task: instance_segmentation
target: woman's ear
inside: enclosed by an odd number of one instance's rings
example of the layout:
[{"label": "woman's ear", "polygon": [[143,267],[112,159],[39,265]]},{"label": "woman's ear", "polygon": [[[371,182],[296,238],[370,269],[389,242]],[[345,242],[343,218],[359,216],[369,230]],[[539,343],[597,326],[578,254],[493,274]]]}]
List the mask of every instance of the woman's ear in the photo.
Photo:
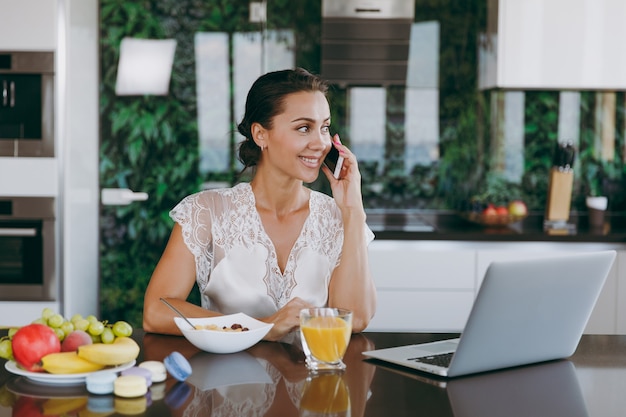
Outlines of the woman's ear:
[{"label": "woman's ear", "polygon": [[267,132],[263,126],[259,123],[254,122],[251,126],[251,133],[254,141],[259,148],[263,149],[267,146],[266,142],[266,138]]}]

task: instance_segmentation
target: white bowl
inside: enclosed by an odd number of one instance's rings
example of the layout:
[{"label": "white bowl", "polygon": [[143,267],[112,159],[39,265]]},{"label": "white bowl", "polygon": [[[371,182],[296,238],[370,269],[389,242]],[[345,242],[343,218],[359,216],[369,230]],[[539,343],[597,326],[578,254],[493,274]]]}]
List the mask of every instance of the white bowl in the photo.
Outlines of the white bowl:
[{"label": "white bowl", "polygon": [[243,313],[238,313],[224,316],[201,318],[189,318],[190,322],[195,326],[199,325],[204,326],[214,324],[221,328],[224,326],[228,327],[236,323],[248,328],[250,330],[237,332],[217,330],[208,330],[204,329],[200,330],[192,329],[186,321],[179,317],[174,317],[175,323],[182,332],[186,339],[198,348],[204,351],[214,353],[232,353],[244,350],[252,346],[261,340],[269,331],[273,325],[255,319]]}]

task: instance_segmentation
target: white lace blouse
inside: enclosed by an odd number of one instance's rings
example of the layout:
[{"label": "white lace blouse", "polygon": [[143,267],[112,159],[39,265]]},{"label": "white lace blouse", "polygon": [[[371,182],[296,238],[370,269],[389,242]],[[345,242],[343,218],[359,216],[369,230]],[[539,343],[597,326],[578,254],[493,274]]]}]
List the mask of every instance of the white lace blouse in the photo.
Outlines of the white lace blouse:
[{"label": "white lace blouse", "polygon": [[[265,231],[256,208],[254,195],[250,183],[241,183],[231,188],[204,191],[185,197],[170,213],[171,218],[181,225],[184,241],[194,256],[196,265],[196,280],[202,296],[202,307],[226,314],[242,312],[254,317],[263,317],[273,314],[291,299],[297,296],[314,305],[325,306],[328,298],[328,286],[332,271],[339,263],[343,240],[343,229],[340,211],[331,197],[319,192],[310,191],[309,214],[289,255],[284,272],[280,270],[274,245]],[[366,225],[368,243],[375,237]]]}]

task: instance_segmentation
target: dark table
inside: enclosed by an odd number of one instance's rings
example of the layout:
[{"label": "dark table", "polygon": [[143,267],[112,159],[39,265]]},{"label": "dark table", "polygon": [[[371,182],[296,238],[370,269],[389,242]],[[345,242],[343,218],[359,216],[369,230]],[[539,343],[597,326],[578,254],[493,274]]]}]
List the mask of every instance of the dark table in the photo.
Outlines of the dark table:
[{"label": "dark table", "polygon": [[[0,416],[37,416],[42,414],[76,416],[134,415],[155,416],[296,416],[300,415],[353,416],[514,416],[623,416],[626,406],[626,336],[584,335],[575,354],[569,359],[449,380],[431,379],[420,373],[365,360],[361,353],[365,350],[434,340],[457,336],[452,334],[365,333],[353,336],[345,360],[348,369],[338,378],[333,376],[309,380],[301,352],[295,347],[282,343],[262,342],[244,352],[226,355],[209,354],[198,350],[181,337],[146,334],[137,330],[133,336],[143,345],[139,360],[161,360],[175,349],[186,356],[192,365],[193,374],[186,382],[179,382],[171,378],[162,383],[153,385],[148,396],[135,399],[126,399],[88,394],[84,386],[50,386],[35,384],[22,377],[9,374],[0,362]],[[350,413],[300,414],[299,407],[303,402],[313,404],[314,408],[330,408],[350,404]],[[344,396],[349,391],[349,401]]]}]

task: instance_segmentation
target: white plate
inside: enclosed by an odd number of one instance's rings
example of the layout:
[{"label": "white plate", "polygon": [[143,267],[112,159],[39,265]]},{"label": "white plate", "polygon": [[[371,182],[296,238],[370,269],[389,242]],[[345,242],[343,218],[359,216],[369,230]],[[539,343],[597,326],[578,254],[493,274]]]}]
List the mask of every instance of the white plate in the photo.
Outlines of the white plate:
[{"label": "white plate", "polygon": [[[53,374],[42,372],[30,372],[19,367],[15,361],[6,361],[5,366],[6,370],[14,374],[26,377],[27,378],[32,381],[43,384],[64,385],[72,385],[84,383],[86,379],[86,377],[94,372],[70,374]],[[133,366],[136,362],[134,359],[133,361],[113,367],[103,369],[103,370],[120,372]]]}]

